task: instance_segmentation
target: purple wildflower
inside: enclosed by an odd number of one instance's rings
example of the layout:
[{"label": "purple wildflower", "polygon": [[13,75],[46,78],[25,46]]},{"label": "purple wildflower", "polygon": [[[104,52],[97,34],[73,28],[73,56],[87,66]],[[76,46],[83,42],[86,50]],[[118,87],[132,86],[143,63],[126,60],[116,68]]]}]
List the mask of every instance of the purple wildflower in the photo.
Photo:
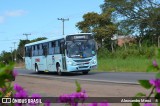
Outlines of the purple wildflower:
[{"label": "purple wildflower", "polygon": [[98,106],[98,103],[92,103],[87,106]]},{"label": "purple wildflower", "polygon": [[68,100],[69,96],[66,94],[64,94],[59,97],[59,102],[62,103],[66,103]]},{"label": "purple wildflower", "polygon": [[12,74],[15,78],[18,74],[17,70],[13,70]]},{"label": "purple wildflower", "polygon": [[2,89],[3,88],[0,88],[0,92],[3,92]]},{"label": "purple wildflower", "polygon": [[51,106],[51,102],[48,100],[46,100],[44,104],[44,106]]},{"label": "purple wildflower", "polygon": [[108,106],[110,105],[106,102],[101,103],[97,104],[99,103],[92,103],[87,106]]},{"label": "purple wildflower", "polygon": [[150,84],[154,85],[155,87],[155,79],[151,79],[150,81],[149,79]]},{"label": "purple wildflower", "polygon": [[18,106],[22,106],[24,105],[20,103],[16,103],[13,105]]},{"label": "purple wildflower", "polygon": [[[15,99],[16,98],[20,98],[23,99],[28,97],[27,91],[23,90],[19,90],[21,91],[16,92],[16,94],[14,94]],[[24,106],[22,105],[26,103],[15,103],[15,106]]]},{"label": "purple wildflower", "polygon": [[24,89],[18,84],[14,84],[14,90],[17,90],[15,91],[19,92]]},{"label": "purple wildflower", "polygon": [[39,94],[32,94],[32,96],[31,97],[36,99],[40,99],[41,97],[41,95]]},{"label": "purple wildflower", "polygon": [[59,98],[59,102],[62,103],[67,103],[71,105],[72,106],[78,106],[78,102],[84,102],[84,100],[88,97],[85,91],[80,91],[82,92],[77,92],[70,94],[65,94],[60,96]]},{"label": "purple wildflower", "polygon": [[[31,98],[34,99],[40,99],[41,97],[41,95],[37,94],[32,94]],[[38,103],[33,102],[29,103],[30,106],[34,106],[38,104],[40,103]]]},{"label": "purple wildflower", "polygon": [[19,98],[24,98],[28,97],[27,91],[23,90],[22,90],[18,92],[13,96]]},{"label": "purple wildflower", "polygon": [[78,106],[78,103],[73,103],[75,102],[71,103],[71,106]]},{"label": "purple wildflower", "polygon": [[99,103],[99,106],[108,106],[110,105],[106,102],[102,103]]},{"label": "purple wildflower", "polygon": [[158,67],[157,61],[155,60],[154,59],[152,63],[154,67]]},{"label": "purple wildflower", "polygon": [[0,88],[0,92],[2,92],[2,93],[6,91],[6,88]]},{"label": "purple wildflower", "polygon": [[154,106],[150,103],[146,103],[146,104],[143,105],[145,106]]},{"label": "purple wildflower", "polygon": [[152,79],[149,81],[151,85],[152,84],[154,86],[155,86],[157,92],[160,93],[160,79]]}]

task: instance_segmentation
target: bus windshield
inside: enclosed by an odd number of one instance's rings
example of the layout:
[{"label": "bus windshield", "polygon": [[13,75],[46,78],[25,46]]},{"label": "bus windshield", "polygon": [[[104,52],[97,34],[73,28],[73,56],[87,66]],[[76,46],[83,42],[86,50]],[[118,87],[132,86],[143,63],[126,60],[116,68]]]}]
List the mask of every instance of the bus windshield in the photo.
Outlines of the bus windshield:
[{"label": "bus windshield", "polygon": [[94,39],[90,39],[88,40],[78,40],[68,41],[67,44],[67,56],[71,58],[85,58],[94,56],[96,53],[96,48]]}]

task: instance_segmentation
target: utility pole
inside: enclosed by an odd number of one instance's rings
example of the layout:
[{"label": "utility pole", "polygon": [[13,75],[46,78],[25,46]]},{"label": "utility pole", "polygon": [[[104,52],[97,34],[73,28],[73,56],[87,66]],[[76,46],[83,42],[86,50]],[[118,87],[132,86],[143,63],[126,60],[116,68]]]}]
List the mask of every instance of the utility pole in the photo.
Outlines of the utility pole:
[{"label": "utility pole", "polygon": [[11,53],[12,63],[13,61],[12,49],[14,47],[10,47],[11,49]]},{"label": "utility pole", "polygon": [[26,34],[22,34],[25,35],[27,40],[28,40],[28,35],[32,35],[30,34],[24,33]]},{"label": "utility pole", "polygon": [[15,46],[16,42],[13,42],[14,46],[15,53],[14,60],[16,63],[16,51]]},{"label": "utility pole", "polygon": [[60,19],[63,23],[63,36],[64,34],[64,23],[65,21],[69,21],[69,17],[68,19],[60,18],[58,18],[59,21]]}]

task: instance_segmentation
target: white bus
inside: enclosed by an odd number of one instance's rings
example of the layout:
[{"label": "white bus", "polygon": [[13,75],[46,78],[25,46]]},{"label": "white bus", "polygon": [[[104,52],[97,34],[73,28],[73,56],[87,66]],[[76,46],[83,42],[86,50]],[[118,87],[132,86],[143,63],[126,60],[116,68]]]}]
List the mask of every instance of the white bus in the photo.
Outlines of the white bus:
[{"label": "white bus", "polygon": [[57,72],[59,76],[60,74],[61,76],[62,72],[81,72],[84,74],[88,74],[89,71],[96,68],[97,66],[97,46],[93,36],[91,33],[78,33],[80,34],[75,34],[58,37],[58,36],[53,38],[35,42],[31,43],[25,45],[25,63],[26,69],[30,70],[34,70],[38,73],[43,71],[48,72]]}]

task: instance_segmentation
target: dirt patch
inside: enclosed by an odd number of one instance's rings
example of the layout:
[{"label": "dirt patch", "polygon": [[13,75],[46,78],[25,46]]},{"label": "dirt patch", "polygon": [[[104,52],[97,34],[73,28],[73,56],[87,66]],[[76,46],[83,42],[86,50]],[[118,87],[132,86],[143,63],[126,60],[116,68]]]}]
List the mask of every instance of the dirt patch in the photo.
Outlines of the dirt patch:
[{"label": "dirt patch", "polygon": [[[75,92],[76,88],[74,81],[59,80],[53,79],[52,80],[48,79],[38,78],[34,77],[18,76],[17,75],[16,81],[13,83],[17,83],[24,87],[25,89],[31,93],[31,92],[38,93],[44,96],[45,97],[59,97],[59,95],[66,94],[70,93]],[[85,89],[89,97],[133,97],[136,93],[141,92],[143,92],[147,94],[150,92],[137,85],[117,84],[107,83],[90,82],[84,81],[83,81],[79,81],[81,85],[82,88]],[[131,106],[131,104],[125,103],[114,103],[109,106]]]},{"label": "dirt patch", "polygon": [[19,68],[25,68],[25,63],[23,62],[18,62],[20,63],[16,63],[14,67]]}]

